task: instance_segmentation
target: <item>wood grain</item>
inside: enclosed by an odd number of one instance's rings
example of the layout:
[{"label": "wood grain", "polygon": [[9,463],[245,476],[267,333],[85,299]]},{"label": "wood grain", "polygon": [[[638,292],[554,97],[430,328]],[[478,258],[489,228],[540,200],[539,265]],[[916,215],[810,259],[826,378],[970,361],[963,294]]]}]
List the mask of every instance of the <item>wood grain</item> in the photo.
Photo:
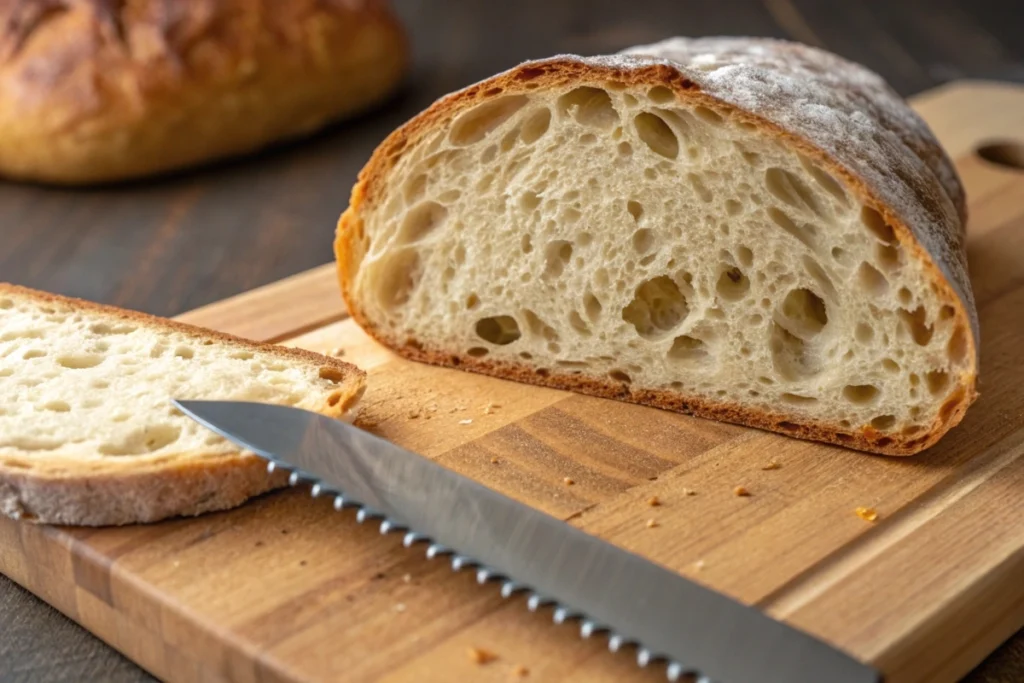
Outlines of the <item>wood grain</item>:
[{"label": "wood grain", "polygon": [[[330,299],[332,272],[319,269],[185,316],[189,319],[321,351],[338,346],[370,375],[360,424],[529,504],[808,631],[881,668],[894,683],[957,680],[1024,623],[1024,395],[1018,349],[1024,330],[1024,204],[1024,174],[979,160],[971,151],[987,135],[985,97],[998,101],[1000,134],[1024,136],[1024,89],[969,83],[930,95],[919,106],[957,152],[974,216],[968,246],[981,323],[983,395],[961,425],[925,455],[910,459],[881,458],[661,411],[417,364],[398,358],[369,339]],[[581,642],[572,626],[551,626],[549,613],[530,614],[519,599],[503,602],[495,591],[414,552],[298,489],[262,497],[237,511],[140,527],[92,530],[43,528],[0,521],[1,570],[162,678],[174,681],[508,680],[514,666],[527,666],[533,681],[660,680],[660,671],[636,669],[628,654],[610,655],[599,641]],[[475,646],[498,654],[498,660],[482,667],[465,654]],[[873,524],[853,514],[858,506],[874,507],[881,518]],[[753,495],[733,495],[740,484]]]}]

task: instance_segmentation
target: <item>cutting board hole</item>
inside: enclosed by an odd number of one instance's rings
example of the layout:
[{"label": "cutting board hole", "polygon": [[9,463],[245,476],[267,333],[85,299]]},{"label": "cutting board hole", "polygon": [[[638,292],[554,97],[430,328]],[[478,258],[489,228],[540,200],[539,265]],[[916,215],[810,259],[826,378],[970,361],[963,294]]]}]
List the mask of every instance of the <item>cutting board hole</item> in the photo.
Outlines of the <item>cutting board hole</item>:
[{"label": "cutting board hole", "polygon": [[1002,140],[982,144],[976,150],[977,155],[990,163],[1020,171],[1024,171],[1024,143]]}]

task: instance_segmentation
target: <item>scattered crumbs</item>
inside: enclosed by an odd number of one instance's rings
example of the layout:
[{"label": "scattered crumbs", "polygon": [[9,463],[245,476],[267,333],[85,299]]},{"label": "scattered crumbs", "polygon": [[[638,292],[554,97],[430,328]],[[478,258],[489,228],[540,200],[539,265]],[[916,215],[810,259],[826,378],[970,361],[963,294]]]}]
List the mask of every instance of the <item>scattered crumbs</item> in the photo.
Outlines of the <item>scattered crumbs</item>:
[{"label": "scattered crumbs", "polygon": [[858,517],[866,521],[873,522],[877,520],[878,514],[874,508],[868,507],[857,507],[855,511]]},{"label": "scattered crumbs", "polygon": [[497,655],[485,649],[475,647],[471,647],[467,650],[467,654],[470,660],[476,664],[481,665],[487,664],[497,659]]},{"label": "scattered crumbs", "polygon": [[684,488],[682,491],[684,496],[693,496],[697,495],[697,493],[694,489]]},{"label": "scattered crumbs", "polygon": [[658,526],[659,526],[659,524],[655,519],[651,518],[649,518],[646,522],[646,524],[645,524],[647,528],[654,528]]},{"label": "scattered crumbs", "polygon": [[340,347],[335,347],[330,350],[329,355],[336,357],[341,357],[345,355],[345,350]]},{"label": "scattered crumbs", "polygon": [[375,580],[381,580],[386,578],[386,574],[383,572],[376,572],[378,573],[374,574],[372,578]]},{"label": "scattered crumbs", "polygon": [[299,563],[300,568],[301,567],[303,567],[307,566],[308,562],[306,560],[301,560]]},{"label": "scattered crumbs", "polygon": [[705,561],[703,559],[695,561],[693,565],[695,571],[702,571],[705,566]]},{"label": "scattered crumbs", "polygon": [[733,491],[734,495],[740,497],[748,497],[752,495],[749,490],[743,486],[736,486]]},{"label": "scattered crumbs", "polygon": [[575,482],[572,478],[568,477],[564,477],[563,479],[563,483],[567,486],[571,486],[575,484]]},{"label": "scattered crumbs", "polygon": [[417,419],[421,416],[419,411],[410,411],[407,416],[409,420]]},{"label": "scattered crumbs", "polygon": [[512,676],[519,678],[523,678],[529,675],[529,670],[526,666],[521,664],[518,664],[512,668],[511,672]]},{"label": "scattered crumbs", "polygon": [[651,496],[647,501],[647,505],[653,507],[660,506],[661,502],[657,496]]},{"label": "scattered crumbs", "polygon": [[496,456],[491,456],[490,461],[493,464],[498,464],[500,461],[498,457]]},{"label": "scattered crumbs", "polygon": [[465,406],[456,406],[450,409],[451,414],[452,413],[461,412],[466,410]]},{"label": "scattered crumbs", "polygon": [[484,414],[490,415],[494,413],[496,409],[500,408],[500,405],[492,402],[489,402],[484,409]]},{"label": "scattered crumbs", "polygon": [[768,463],[761,467],[761,469],[766,471],[771,470],[777,470],[781,468],[781,463],[773,459],[768,462]]},{"label": "scattered crumbs", "polygon": [[403,603],[397,603],[394,607],[394,611],[398,613],[402,613],[406,611],[406,605]]},{"label": "scattered crumbs", "polygon": [[402,576],[402,581],[407,584],[411,583],[412,579],[411,573],[407,573]]},{"label": "scattered crumbs", "polygon": [[472,424],[473,420],[471,419],[464,419],[459,421],[460,426],[461,425],[468,425]]}]

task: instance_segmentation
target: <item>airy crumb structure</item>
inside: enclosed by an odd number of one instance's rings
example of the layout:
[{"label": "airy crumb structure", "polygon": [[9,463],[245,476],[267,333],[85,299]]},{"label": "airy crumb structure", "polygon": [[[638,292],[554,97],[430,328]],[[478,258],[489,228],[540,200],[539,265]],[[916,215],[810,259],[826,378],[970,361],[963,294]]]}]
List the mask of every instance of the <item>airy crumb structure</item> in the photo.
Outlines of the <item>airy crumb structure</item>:
[{"label": "airy crumb structure", "polygon": [[252,343],[157,318],[0,284],[0,510],[11,517],[49,523],[100,525],[153,521],[169,516],[193,514],[232,507],[281,483],[267,476],[263,459],[239,453],[238,448],[176,411],[171,398],[228,399],[282,403],[341,417],[353,406],[363,392],[364,374],[354,366],[317,354]]},{"label": "airy crumb structure", "polygon": [[975,396],[976,322],[963,247],[964,196],[955,172],[928,129],[876,75],[825,52],[777,41],[728,39],[676,40],[608,58],[559,57],[528,63],[440,101],[386,140],[362,174],[339,228],[336,247],[343,290],[354,318],[379,340],[411,358],[714,417],[883,453],[910,454],[929,446],[959,420]]}]

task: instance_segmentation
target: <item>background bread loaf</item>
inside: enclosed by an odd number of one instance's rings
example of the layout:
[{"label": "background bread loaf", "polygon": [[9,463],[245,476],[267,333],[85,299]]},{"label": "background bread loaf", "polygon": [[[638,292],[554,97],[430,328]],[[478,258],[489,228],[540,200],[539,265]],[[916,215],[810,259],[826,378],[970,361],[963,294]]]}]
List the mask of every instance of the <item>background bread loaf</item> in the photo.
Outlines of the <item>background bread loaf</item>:
[{"label": "background bread loaf", "polygon": [[564,56],[528,63],[440,100],[385,140],[363,171],[338,229],[336,248],[342,288],[354,318],[379,340],[410,358],[708,416],[882,453],[911,454],[926,448],[959,421],[976,394],[977,325],[963,245],[966,201],[955,170],[924,123],[875,74],[833,55],[801,45],[762,39],[674,39],[611,57]]},{"label": "background bread loaf", "polygon": [[380,101],[394,89],[405,68],[407,53],[403,33],[384,0],[145,0],[115,3],[104,0],[1,0],[0,5],[0,176],[53,183],[78,184],[128,179],[255,150],[273,142],[304,135]]},{"label": "background bread loaf", "polygon": [[175,410],[171,398],[228,399],[283,403],[342,418],[352,409],[364,390],[364,373],[348,363],[304,351],[254,343],[144,315],[0,284],[0,512],[18,519],[57,524],[105,525],[155,521],[171,516],[195,514],[232,507],[285,482],[267,475],[265,460],[239,449]]}]

